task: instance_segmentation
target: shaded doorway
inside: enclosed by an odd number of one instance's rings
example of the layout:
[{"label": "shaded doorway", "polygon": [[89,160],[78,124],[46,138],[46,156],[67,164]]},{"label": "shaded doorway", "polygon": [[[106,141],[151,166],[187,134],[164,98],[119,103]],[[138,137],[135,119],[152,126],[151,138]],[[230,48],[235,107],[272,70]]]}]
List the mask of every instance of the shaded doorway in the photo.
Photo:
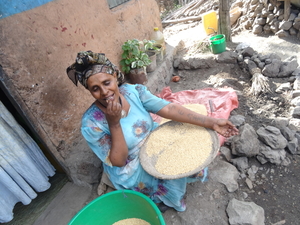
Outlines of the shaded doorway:
[{"label": "shaded doorway", "polygon": [[38,134],[37,134],[31,129],[30,125],[24,116],[20,114],[18,110],[14,105],[16,105],[11,98],[8,93],[2,85],[0,81],[0,100],[5,107],[12,115],[18,123],[37,144],[39,146],[43,153],[55,169],[55,175],[49,178],[49,182],[51,186],[48,190],[41,192],[37,192],[37,197],[33,199],[28,205],[25,205],[21,202],[17,202],[13,210],[14,217],[11,221],[7,223],[2,223],[7,225],[16,224],[33,224],[33,223],[56,195],[61,188],[68,182],[67,176],[62,168],[52,155],[47,149],[41,140]]}]

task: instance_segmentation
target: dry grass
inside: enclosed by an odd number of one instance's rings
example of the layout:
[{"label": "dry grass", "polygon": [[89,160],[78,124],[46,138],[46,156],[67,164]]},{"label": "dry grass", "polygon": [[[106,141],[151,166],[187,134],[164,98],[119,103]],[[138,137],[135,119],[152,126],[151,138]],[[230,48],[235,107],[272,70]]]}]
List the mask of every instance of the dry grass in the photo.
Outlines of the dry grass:
[{"label": "dry grass", "polygon": [[271,90],[269,86],[268,79],[268,78],[259,73],[255,73],[251,79],[252,83],[251,90],[250,88],[250,93],[251,93],[256,96],[260,94],[260,93],[271,92]]},{"label": "dry grass", "polygon": [[192,46],[188,47],[187,55],[189,56],[193,55],[206,53],[211,52],[210,43],[208,39],[204,40],[195,42],[194,43]]}]

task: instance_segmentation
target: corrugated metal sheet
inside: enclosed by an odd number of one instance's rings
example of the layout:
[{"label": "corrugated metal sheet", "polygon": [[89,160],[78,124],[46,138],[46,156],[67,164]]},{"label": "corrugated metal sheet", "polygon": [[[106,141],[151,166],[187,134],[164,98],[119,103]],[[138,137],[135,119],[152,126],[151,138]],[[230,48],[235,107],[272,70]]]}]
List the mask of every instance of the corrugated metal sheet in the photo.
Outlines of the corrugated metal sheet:
[{"label": "corrugated metal sheet", "polygon": [[119,5],[124,3],[125,2],[130,1],[128,0],[107,0],[107,1],[109,5],[109,7],[110,9],[118,6]]}]

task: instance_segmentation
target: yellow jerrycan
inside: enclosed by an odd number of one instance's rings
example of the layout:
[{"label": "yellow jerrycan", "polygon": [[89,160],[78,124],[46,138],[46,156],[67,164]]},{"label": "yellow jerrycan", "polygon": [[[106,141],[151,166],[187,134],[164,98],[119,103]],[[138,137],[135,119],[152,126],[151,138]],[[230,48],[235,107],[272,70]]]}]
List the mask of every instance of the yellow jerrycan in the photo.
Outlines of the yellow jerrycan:
[{"label": "yellow jerrycan", "polygon": [[202,15],[202,21],[203,27],[207,35],[212,34],[217,34],[218,30],[218,20],[216,11],[210,11]]}]

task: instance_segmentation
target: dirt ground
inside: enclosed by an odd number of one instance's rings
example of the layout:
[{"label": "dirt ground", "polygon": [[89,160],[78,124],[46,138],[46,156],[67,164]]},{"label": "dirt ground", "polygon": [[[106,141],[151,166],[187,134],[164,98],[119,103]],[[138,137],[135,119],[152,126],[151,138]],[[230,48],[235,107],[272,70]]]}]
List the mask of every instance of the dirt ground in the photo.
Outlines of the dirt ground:
[{"label": "dirt ground", "polygon": [[[234,196],[238,196],[242,192],[246,192],[248,196],[245,201],[251,201],[262,207],[265,212],[265,225],[278,225],[282,224],[291,225],[298,225],[300,220],[300,165],[300,159],[299,155],[287,155],[291,160],[291,164],[286,167],[282,166],[277,166],[270,163],[262,165],[254,158],[250,159],[249,164],[258,166],[259,170],[256,176],[255,186],[250,191],[242,180],[239,181],[240,187],[236,193],[232,194],[220,189],[220,186],[213,186],[214,184],[206,184],[206,188],[210,185],[210,191],[216,190],[220,190],[220,197],[214,200],[225,203],[216,211],[216,204],[210,205],[210,197],[203,201],[208,204],[206,213],[210,218],[203,219],[201,223],[192,222],[192,218],[186,220],[181,218],[176,222],[176,215],[165,214],[166,220],[169,224],[213,224],[217,225],[222,224],[219,220],[213,217],[227,217],[224,208],[230,199]],[[172,82],[169,84],[173,92],[191,89],[199,89],[207,87],[212,87],[229,86],[238,91],[239,107],[231,113],[245,116],[245,120],[256,129],[265,125],[272,125],[274,118],[278,117],[291,118],[290,102],[291,98],[291,92],[286,92],[281,94],[275,93],[275,89],[282,83],[288,82],[288,78],[270,80],[270,85],[272,92],[258,96],[254,96],[249,93],[251,85],[251,77],[249,73],[241,70],[238,65],[227,65],[217,68],[193,70],[183,70],[175,71],[175,75],[179,75],[182,79],[176,83]],[[248,31],[244,31],[239,34],[232,37],[232,43],[227,43],[227,50],[233,50],[240,43],[244,42],[249,43],[252,48],[259,53],[266,54],[273,52],[279,55],[283,60],[292,55],[297,55],[299,64],[300,58],[300,42],[294,36],[286,39],[281,39],[275,36],[257,36]],[[166,39],[175,37],[184,41],[186,50],[191,49],[195,44],[203,41],[204,35],[200,24],[193,25],[180,24],[164,28],[164,34]],[[188,188],[188,192],[194,189],[193,184]],[[205,195],[205,191],[202,190],[201,195]],[[217,212],[212,215],[208,212]],[[206,194],[212,194],[211,191]]]}]

